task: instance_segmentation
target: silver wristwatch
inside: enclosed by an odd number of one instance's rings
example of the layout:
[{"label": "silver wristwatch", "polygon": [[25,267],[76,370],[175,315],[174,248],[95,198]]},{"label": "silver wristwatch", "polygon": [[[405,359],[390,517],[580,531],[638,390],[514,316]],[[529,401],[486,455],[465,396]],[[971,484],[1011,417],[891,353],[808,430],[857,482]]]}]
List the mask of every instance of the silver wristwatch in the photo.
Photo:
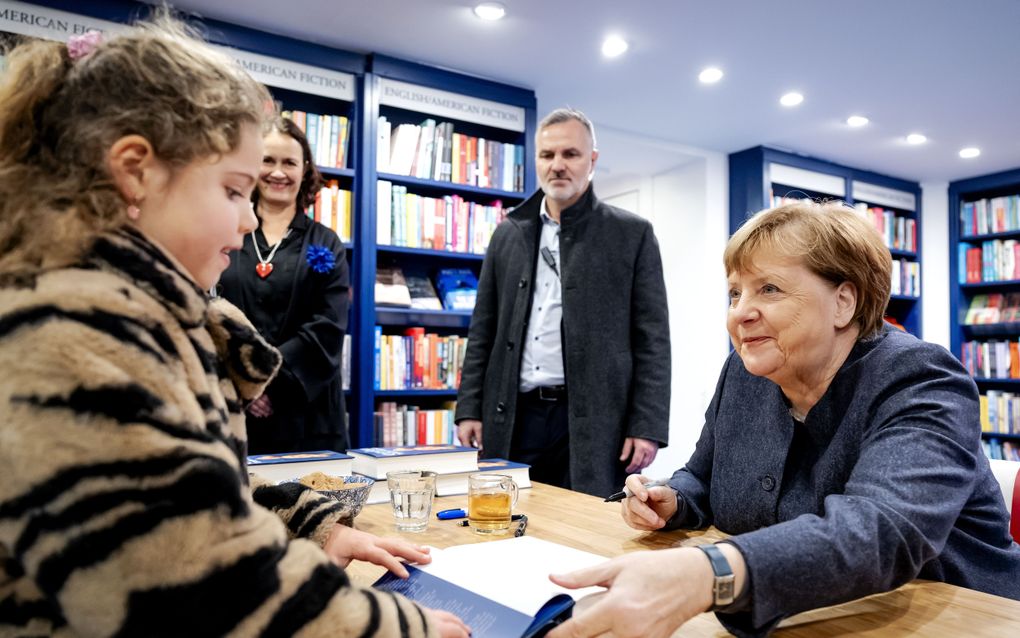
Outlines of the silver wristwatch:
[{"label": "silver wristwatch", "polygon": [[733,604],[735,596],[735,577],[728,561],[716,545],[712,544],[698,546],[709,558],[714,574],[713,594],[714,598],[713,610],[718,610]]}]

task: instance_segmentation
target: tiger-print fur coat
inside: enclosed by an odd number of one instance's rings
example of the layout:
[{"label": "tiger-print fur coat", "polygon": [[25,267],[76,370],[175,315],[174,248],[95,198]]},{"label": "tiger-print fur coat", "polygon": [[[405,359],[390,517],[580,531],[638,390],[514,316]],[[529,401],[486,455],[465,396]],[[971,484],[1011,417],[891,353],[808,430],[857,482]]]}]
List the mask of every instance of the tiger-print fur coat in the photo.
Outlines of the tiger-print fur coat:
[{"label": "tiger-print fur coat", "polygon": [[300,486],[273,486],[247,474],[244,406],[258,396],[281,362],[278,352],[266,344],[238,310],[222,300],[210,301],[173,260],[135,231],[124,230],[101,236],[78,266],[0,280],[0,636],[422,636],[435,634],[419,607],[401,597],[352,585],[344,571],[332,563],[320,546],[334,526],[345,521],[338,505]]}]

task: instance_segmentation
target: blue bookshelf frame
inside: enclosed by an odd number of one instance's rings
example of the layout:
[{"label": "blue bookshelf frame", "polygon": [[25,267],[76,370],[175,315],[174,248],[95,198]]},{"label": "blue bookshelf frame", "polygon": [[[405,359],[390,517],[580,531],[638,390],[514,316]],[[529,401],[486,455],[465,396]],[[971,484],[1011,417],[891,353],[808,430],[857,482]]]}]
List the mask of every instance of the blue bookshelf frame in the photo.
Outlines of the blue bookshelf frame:
[{"label": "blue bookshelf frame", "polygon": [[[392,260],[408,259],[418,264],[431,263],[472,268],[477,274],[484,257],[480,255],[393,246],[381,246],[376,244],[376,182],[380,179],[407,186],[411,191],[426,194],[458,194],[473,201],[500,199],[508,206],[524,200],[535,188],[533,138],[536,122],[536,98],[532,91],[374,53],[370,58],[362,93],[358,102],[365,110],[360,131],[366,143],[361,145],[360,165],[365,168],[357,172],[358,192],[362,195],[359,211],[372,213],[362,215],[356,244],[361,248],[355,256],[355,277],[362,290],[369,293],[358,295],[364,302],[357,307],[354,320],[355,350],[360,356],[352,362],[356,404],[363,408],[357,421],[357,435],[352,425],[352,436],[363,446],[374,436],[371,416],[376,400],[398,398],[410,401],[439,397],[456,398],[456,390],[374,390],[374,329],[377,324],[389,328],[414,325],[465,334],[470,321],[470,313],[453,311],[422,311],[375,307],[371,297],[379,256],[383,255]],[[514,138],[514,143],[525,146],[524,191],[519,193],[417,178],[376,171],[376,141],[378,137],[378,116],[389,108],[380,105],[380,81],[385,78],[524,108],[525,130]],[[450,119],[437,117],[437,121]]]},{"label": "blue bookshelf frame", "polygon": [[[967,326],[963,322],[972,297],[977,294],[1020,292],[1020,280],[992,281],[976,283],[960,283],[959,245],[965,242],[979,247],[982,241],[997,239],[1020,239],[1020,230],[976,235],[962,233],[960,217],[961,205],[965,202],[1008,195],[1020,194],[1020,168],[951,182],[948,189],[949,206],[950,334],[951,350],[955,356],[962,359],[962,346],[965,341],[975,341],[1014,339],[1020,338],[1020,323],[1004,323]],[[1020,393],[1020,379],[1007,379],[975,377],[975,381],[982,394],[991,389]],[[997,438],[1006,441],[1020,441],[1020,435],[982,432],[983,439]]]},{"label": "blue bookshelf frame", "polygon": [[[919,183],[873,172],[854,168],[806,155],[764,146],[758,146],[729,155],[729,224],[732,235],[751,215],[772,205],[770,196],[775,188],[780,194],[795,193],[813,197],[838,199],[852,205],[859,201],[880,206],[915,221],[918,251],[914,252],[890,249],[894,259],[906,259],[922,263],[921,244],[922,232],[921,209],[921,189]],[[773,163],[838,179],[842,184],[843,194],[800,188],[796,185],[773,181],[769,167]],[[918,337],[922,337],[921,301],[924,289],[922,268],[922,296],[892,295],[887,313],[894,317],[910,332]],[[854,200],[853,195],[853,182],[861,182],[914,195],[914,210],[870,201],[865,198]]]},{"label": "blue bookshelf frame", "polygon": [[[500,198],[507,207],[523,200],[535,190],[533,137],[537,120],[534,91],[382,55],[361,55],[198,16],[181,16],[195,24],[211,43],[351,74],[355,77],[355,97],[350,107],[349,169],[319,168],[325,177],[338,179],[352,187],[354,216],[353,240],[348,246],[354,297],[348,331],[351,335],[351,390],[347,391],[352,448],[374,444],[372,416],[377,398],[429,399],[435,397],[456,397],[456,390],[405,390],[378,392],[374,390],[374,328],[377,322],[388,327],[422,325],[447,333],[466,333],[471,313],[454,311],[416,311],[379,308],[378,318],[374,302],[374,284],[378,254],[397,259],[425,260],[479,271],[484,256],[480,255],[376,245],[376,181],[381,178],[407,186],[416,192],[454,194],[482,203]],[[380,114],[379,78],[386,78],[523,108],[525,129],[522,133],[503,132],[500,138],[525,146],[524,189],[521,193],[386,174],[376,174],[377,121]],[[84,16],[123,23],[148,15],[154,7],[129,0],[36,0],[34,4]],[[470,129],[482,130],[490,127],[473,124]]]}]

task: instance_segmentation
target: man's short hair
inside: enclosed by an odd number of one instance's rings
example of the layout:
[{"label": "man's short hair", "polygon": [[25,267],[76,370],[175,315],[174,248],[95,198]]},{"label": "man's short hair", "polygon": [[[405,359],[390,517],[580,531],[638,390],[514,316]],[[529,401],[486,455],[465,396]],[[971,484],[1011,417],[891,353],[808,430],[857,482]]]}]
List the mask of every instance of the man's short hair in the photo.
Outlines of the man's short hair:
[{"label": "man's short hair", "polygon": [[555,109],[547,115],[539,122],[536,135],[549,126],[558,124],[573,120],[577,121],[582,124],[588,132],[592,142],[592,146],[593,150],[597,150],[596,138],[594,130],[594,126],[588,117],[582,111],[569,107]]}]

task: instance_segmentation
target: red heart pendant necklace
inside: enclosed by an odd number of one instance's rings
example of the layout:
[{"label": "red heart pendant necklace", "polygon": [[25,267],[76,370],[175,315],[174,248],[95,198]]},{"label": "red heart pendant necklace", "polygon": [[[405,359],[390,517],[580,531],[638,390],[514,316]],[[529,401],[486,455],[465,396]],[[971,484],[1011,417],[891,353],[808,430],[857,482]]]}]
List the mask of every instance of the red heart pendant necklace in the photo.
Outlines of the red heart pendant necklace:
[{"label": "red heart pendant necklace", "polygon": [[255,268],[256,272],[260,278],[265,279],[273,272],[273,266],[271,262],[280,246],[283,242],[291,233],[291,229],[288,229],[284,236],[272,248],[268,256],[264,260],[259,249],[254,230],[251,233],[254,249],[259,262]]}]

